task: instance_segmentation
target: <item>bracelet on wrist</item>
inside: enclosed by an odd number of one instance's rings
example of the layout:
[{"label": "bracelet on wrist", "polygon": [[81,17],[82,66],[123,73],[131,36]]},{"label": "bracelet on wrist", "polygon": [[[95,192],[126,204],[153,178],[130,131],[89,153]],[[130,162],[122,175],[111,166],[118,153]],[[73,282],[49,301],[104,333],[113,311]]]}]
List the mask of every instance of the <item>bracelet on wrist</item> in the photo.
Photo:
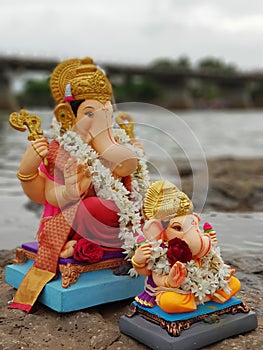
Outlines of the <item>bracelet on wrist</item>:
[{"label": "bracelet on wrist", "polygon": [[17,177],[20,181],[24,181],[24,182],[33,180],[34,179],[39,175],[39,171],[37,168],[37,171],[33,173],[29,174],[22,174],[19,172],[17,172]]},{"label": "bracelet on wrist", "polygon": [[131,259],[132,264],[134,268],[143,268],[147,265],[145,263],[141,264],[135,262],[134,259],[134,255]]}]

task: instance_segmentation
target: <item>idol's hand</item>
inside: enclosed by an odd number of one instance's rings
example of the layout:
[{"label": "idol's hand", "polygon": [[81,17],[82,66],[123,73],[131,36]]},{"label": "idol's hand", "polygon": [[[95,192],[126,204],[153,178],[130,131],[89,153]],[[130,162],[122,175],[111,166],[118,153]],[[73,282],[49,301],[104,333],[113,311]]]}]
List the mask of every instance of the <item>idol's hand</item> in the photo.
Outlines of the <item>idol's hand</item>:
[{"label": "idol's hand", "polygon": [[26,175],[35,172],[38,168],[42,160],[44,161],[46,156],[48,153],[48,141],[43,137],[31,142],[28,146],[26,151],[24,154],[20,164],[19,171],[21,173]]},{"label": "idol's hand", "polygon": [[187,271],[185,265],[182,263],[178,261],[172,266],[172,267],[167,278],[168,286],[175,287],[179,287],[184,280],[187,275]]},{"label": "idol's hand", "polygon": [[130,139],[130,144],[134,145],[133,146],[138,148],[141,149],[142,152],[143,150],[143,154],[145,154],[145,150],[141,143],[138,139],[132,138],[134,139]]},{"label": "idol's hand", "polygon": [[63,195],[65,199],[75,200],[79,199],[80,195],[79,188],[77,168],[78,170],[78,164],[76,159],[72,157],[73,158],[69,158],[65,164],[64,169],[65,189]]},{"label": "idol's hand", "polygon": [[40,159],[44,159],[48,153],[48,142],[44,137],[42,138],[36,139],[36,140],[31,142],[32,149],[32,153],[35,153]]},{"label": "idol's hand", "polygon": [[65,186],[64,197],[69,199],[76,200],[88,191],[92,180],[91,174],[89,170],[88,165],[83,163],[77,163],[77,160],[74,158],[69,158],[66,163],[64,169]]},{"label": "idol's hand", "polygon": [[151,245],[149,244],[143,244],[137,248],[135,254],[132,259],[132,262],[135,268],[138,267],[136,268],[144,267],[151,256]]},{"label": "idol's hand", "polygon": [[84,163],[79,163],[77,166],[77,180],[80,196],[81,196],[85,195],[88,191],[92,182],[92,176],[89,169],[88,165]]}]

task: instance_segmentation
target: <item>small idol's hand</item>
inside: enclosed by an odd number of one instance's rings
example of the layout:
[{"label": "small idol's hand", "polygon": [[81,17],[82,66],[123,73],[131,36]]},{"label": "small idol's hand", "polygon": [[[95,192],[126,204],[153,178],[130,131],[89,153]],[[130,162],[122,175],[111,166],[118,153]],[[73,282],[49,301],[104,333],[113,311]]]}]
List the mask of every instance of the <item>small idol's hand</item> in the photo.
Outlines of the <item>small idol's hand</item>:
[{"label": "small idol's hand", "polygon": [[216,231],[212,230],[212,231],[206,233],[207,236],[208,234],[210,238],[213,243],[216,244],[218,243]]},{"label": "small idol's hand", "polygon": [[230,275],[230,276],[225,279],[229,279],[235,274],[236,270],[230,266],[228,265],[226,265],[229,271]]},{"label": "small idol's hand", "polygon": [[178,261],[172,266],[172,267],[169,273],[168,278],[168,284],[172,287],[179,287],[184,280],[187,275],[187,271],[185,265],[182,263]]},{"label": "small idol's hand", "polygon": [[136,263],[140,265],[146,264],[148,260],[151,256],[151,245],[149,244],[143,244],[136,249],[135,254],[133,258]]},{"label": "small idol's hand", "polygon": [[41,159],[45,158],[48,153],[48,142],[45,137],[37,139],[36,140],[31,142],[32,149],[32,153],[33,152],[38,155]]}]

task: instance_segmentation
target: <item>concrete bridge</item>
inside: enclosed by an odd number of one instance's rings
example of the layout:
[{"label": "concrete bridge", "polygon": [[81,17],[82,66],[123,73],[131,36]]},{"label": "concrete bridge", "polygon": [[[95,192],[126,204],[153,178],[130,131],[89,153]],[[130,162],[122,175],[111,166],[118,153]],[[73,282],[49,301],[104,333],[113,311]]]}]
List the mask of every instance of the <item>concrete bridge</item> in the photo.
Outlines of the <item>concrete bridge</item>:
[{"label": "concrete bridge", "polygon": [[[251,100],[249,94],[249,88],[263,83],[263,72],[259,73],[248,73],[250,72],[238,73],[234,72],[228,73],[213,72],[206,70],[195,70],[189,69],[168,71],[170,70],[159,70],[151,68],[150,66],[126,65],[99,63],[106,72],[113,84],[121,79],[135,79],[139,77],[148,77],[155,81],[162,87],[165,92],[161,97],[149,102],[157,104],[167,108],[193,108],[193,100],[189,92],[189,86],[200,82],[205,85],[210,86],[214,86],[220,93],[224,102],[224,106],[228,108],[246,108],[255,106]],[[23,72],[45,72],[50,74],[59,61],[55,59],[51,59],[11,57],[0,57],[0,109],[13,110],[18,108],[11,86],[11,82],[14,76]],[[257,106],[263,107],[263,92],[262,96],[258,96]]]}]

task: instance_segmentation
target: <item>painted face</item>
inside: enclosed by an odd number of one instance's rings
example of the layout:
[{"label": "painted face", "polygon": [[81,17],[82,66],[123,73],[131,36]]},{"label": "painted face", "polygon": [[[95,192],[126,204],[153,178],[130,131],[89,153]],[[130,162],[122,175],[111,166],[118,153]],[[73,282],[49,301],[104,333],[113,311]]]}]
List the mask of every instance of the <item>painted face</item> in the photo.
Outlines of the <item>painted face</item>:
[{"label": "painted face", "polygon": [[164,237],[168,240],[172,239],[176,237],[183,239],[187,233],[192,230],[196,231],[198,234],[201,232],[199,228],[200,217],[196,214],[194,214],[190,215],[180,216],[170,220],[170,222],[165,231],[166,237]]},{"label": "painted face", "polygon": [[110,101],[107,101],[104,106],[101,102],[95,100],[86,100],[81,103],[78,109],[74,127],[73,128],[76,132],[85,138],[88,135],[91,128],[94,123],[94,119],[100,118],[100,116],[106,119],[107,123],[107,127],[111,127],[111,118],[113,111],[112,105]]},{"label": "painted face", "polygon": [[192,214],[190,215],[181,216],[170,220],[170,222],[165,231],[164,235],[164,239],[168,240],[168,241],[174,238],[179,238],[187,243],[194,257],[200,258],[207,254],[211,247],[211,243],[210,238],[204,235],[201,231],[199,227],[200,217],[196,214]]},{"label": "painted face", "polygon": [[100,155],[102,163],[111,170],[115,177],[121,177],[129,175],[137,169],[137,154],[129,148],[116,142],[112,132],[112,119],[113,109],[110,101],[106,102],[104,105],[100,102],[96,100],[86,100],[80,104],[77,113],[76,122],[73,127],[73,128],[82,138],[85,142],[90,144],[96,151]]}]

